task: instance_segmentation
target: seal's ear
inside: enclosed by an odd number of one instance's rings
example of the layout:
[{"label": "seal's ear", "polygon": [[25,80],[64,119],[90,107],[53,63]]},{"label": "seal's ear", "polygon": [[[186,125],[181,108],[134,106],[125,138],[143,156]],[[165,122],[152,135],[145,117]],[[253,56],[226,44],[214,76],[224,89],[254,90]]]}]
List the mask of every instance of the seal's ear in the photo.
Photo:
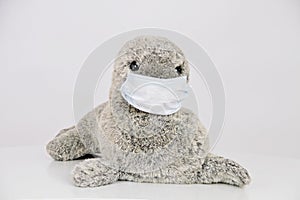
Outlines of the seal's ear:
[{"label": "seal's ear", "polygon": [[182,72],[183,73],[185,73],[187,77],[187,82],[189,82],[190,73],[190,69],[188,61],[185,60],[182,65],[181,65],[183,69]]}]

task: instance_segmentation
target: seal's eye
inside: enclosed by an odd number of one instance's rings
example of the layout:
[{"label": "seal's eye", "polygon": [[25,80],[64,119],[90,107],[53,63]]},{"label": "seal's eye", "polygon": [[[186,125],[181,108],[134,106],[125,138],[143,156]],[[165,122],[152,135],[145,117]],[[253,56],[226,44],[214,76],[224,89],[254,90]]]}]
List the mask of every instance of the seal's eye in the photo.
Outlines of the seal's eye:
[{"label": "seal's eye", "polygon": [[180,65],[175,68],[178,74],[182,74],[182,72],[183,70],[181,65]]},{"label": "seal's eye", "polygon": [[135,71],[139,70],[139,67],[136,61],[132,61],[130,64],[129,68],[133,71]]}]

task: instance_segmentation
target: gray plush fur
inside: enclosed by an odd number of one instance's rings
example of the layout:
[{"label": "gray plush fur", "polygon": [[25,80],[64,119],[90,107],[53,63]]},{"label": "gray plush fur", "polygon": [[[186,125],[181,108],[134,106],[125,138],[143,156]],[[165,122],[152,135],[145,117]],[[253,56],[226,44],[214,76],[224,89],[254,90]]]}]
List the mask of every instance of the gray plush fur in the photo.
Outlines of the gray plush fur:
[{"label": "gray plush fur", "polygon": [[[48,153],[56,160],[72,160],[88,154],[95,154],[96,158],[84,160],[75,167],[72,174],[75,185],[81,187],[94,187],[113,183],[119,180],[142,182],[182,184],[208,183],[225,183],[237,186],[242,186],[250,182],[250,178],[246,169],[233,161],[222,157],[213,155],[208,152],[208,139],[207,132],[198,119],[191,111],[183,108],[174,114],[168,115],[156,115],[143,112],[129,105],[122,97],[119,89],[126,79],[127,74],[130,70],[129,65],[134,60],[139,64],[139,70],[132,73],[161,78],[172,78],[180,76],[189,76],[189,67],[182,51],[166,38],[150,36],[141,36],[126,43],[115,60],[112,83],[109,96],[109,101],[100,105],[83,117],[77,125],[67,129],[63,129],[47,146]],[[183,67],[181,75],[175,68],[180,65]]]}]

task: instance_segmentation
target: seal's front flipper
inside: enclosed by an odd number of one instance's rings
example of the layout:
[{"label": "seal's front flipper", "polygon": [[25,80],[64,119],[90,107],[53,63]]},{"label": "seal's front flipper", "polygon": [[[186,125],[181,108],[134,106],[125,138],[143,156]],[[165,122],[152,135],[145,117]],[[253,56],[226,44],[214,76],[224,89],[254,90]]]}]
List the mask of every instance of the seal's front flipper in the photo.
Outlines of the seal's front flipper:
[{"label": "seal's front flipper", "polygon": [[197,178],[199,182],[200,183],[204,183],[208,184],[213,183],[224,183],[233,185],[241,187],[245,185],[250,183],[251,179],[247,171],[247,170],[237,163],[229,159],[224,158],[220,156],[217,156],[212,154],[208,154],[202,166],[201,170],[197,172]]},{"label": "seal's front flipper", "polygon": [[76,126],[74,126],[67,129],[64,129],[60,131],[56,137],[47,144],[46,149],[49,155],[54,159],[60,161],[74,160],[87,154],[88,152],[84,145],[80,140],[78,133],[75,127]]},{"label": "seal's front flipper", "polygon": [[116,182],[119,178],[119,172],[115,169],[113,169],[102,164],[101,163],[99,158],[95,158],[93,159],[88,159],[76,165],[73,171],[73,181],[76,186],[81,187],[96,187],[109,184]]}]

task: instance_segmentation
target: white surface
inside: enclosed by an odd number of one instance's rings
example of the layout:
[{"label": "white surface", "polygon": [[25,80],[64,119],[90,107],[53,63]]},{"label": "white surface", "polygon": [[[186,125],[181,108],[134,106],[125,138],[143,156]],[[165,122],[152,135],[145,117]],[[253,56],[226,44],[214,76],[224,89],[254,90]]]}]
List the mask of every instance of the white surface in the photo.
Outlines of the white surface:
[{"label": "white surface", "polygon": [[229,152],[235,151],[267,154],[300,158],[300,150],[298,146],[300,128],[299,124],[300,110],[299,76],[300,72],[300,4],[298,0],[253,0],[249,1],[229,0],[192,1],[152,0],[148,2],[132,0],[122,1],[112,0],[108,1],[44,0],[0,0],[0,107],[1,135],[0,146],[31,145],[40,145],[51,139],[59,129],[73,125],[72,102],[72,93],[77,74],[83,62],[90,52],[106,39],[121,32],[141,27],[158,27],[176,30],[185,34],[203,46],[216,64],[224,81],[227,99],[227,119],[222,137],[216,148]]},{"label": "white surface", "polygon": [[73,198],[106,198],[110,199],[114,198],[125,199],[150,199],[157,200],[161,199],[188,200],[192,199],[229,200],[263,200],[270,199],[289,200],[300,199],[299,182],[300,176],[299,172],[300,166],[300,160],[276,157],[252,155],[230,154],[225,156],[235,160],[247,167],[252,177],[252,183],[244,188],[239,188],[227,185],[220,184],[208,185],[177,185],[136,183],[128,182],[118,182],[114,184],[95,188],[79,188],[72,185],[70,173],[74,165],[81,161],[57,162],[52,160],[45,152],[45,148],[37,146],[28,147],[0,148],[0,156],[2,161],[0,167],[0,199],[15,199],[62,198],[66,199]]}]

